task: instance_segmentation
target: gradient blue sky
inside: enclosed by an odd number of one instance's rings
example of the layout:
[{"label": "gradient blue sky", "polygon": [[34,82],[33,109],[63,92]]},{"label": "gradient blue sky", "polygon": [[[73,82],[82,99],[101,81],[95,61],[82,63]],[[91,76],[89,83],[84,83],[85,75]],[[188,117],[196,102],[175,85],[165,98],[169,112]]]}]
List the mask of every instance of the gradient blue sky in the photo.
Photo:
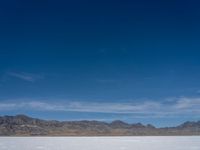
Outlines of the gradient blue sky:
[{"label": "gradient blue sky", "polygon": [[134,1],[120,0],[92,1],[75,0],[71,1],[51,0],[8,0],[0,2],[0,115],[26,114],[35,117],[47,119],[72,120],[97,120],[110,121],[118,119],[132,123],[133,122],[151,123],[158,126],[172,126],[187,120],[199,120],[200,110],[200,12],[198,0],[168,0],[164,1],[158,0],[146,0]]}]

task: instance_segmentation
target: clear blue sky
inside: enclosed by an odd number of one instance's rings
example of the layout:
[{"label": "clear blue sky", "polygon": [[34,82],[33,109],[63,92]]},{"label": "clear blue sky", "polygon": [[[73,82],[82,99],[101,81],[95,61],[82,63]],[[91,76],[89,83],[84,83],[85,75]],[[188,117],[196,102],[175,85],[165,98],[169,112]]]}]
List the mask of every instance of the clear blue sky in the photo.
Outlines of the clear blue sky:
[{"label": "clear blue sky", "polygon": [[150,123],[160,126],[168,126],[175,125],[187,120],[200,120],[200,30],[200,2],[196,0],[167,0],[163,1],[157,0],[150,0],[131,1],[123,0],[90,1],[76,0],[72,1],[50,0],[8,0],[0,2],[0,115],[26,114],[35,117],[47,119],[70,120],[81,120],[85,119],[110,121],[120,119],[131,123],[135,122]]}]

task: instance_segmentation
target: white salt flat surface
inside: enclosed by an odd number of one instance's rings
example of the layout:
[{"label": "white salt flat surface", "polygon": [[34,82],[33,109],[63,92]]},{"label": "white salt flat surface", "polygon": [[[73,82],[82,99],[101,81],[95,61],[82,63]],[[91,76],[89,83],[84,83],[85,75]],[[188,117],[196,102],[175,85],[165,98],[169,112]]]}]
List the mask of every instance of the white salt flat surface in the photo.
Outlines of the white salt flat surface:
[{"label": "white salt flat surface", "polygon": [[149,136],[150,137],[0,137],[0,150],[200,150],[200,136],[184,136],[180,137],[172,136],[157,136],[153,137]]}]

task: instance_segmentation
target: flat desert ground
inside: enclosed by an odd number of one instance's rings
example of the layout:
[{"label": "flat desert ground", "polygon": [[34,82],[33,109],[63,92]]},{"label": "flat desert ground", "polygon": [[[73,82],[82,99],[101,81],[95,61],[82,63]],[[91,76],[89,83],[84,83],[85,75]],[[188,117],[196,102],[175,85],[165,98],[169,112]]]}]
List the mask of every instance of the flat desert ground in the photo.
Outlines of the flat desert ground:
[{"label": "flat desert ground", "polygon": [[200,150],[200,136],[148,136],[146,137],[0,137],[0,150]]}]

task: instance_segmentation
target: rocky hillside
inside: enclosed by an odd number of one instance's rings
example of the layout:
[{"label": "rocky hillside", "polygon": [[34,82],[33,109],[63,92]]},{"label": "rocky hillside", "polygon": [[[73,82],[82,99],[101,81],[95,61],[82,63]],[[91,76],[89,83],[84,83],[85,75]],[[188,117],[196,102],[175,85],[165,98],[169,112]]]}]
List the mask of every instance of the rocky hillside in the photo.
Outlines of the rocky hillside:
[{"label": "rocky hillside", "polygon": [[187,122],[181,125],[176,127],[166,128],[156,128],[152,125],[144,125],[140,123],[134,124],[130,124],[117,120],[110,123],[95,121],[61,121],[63,122],[57,121],[50,121],[33,118],[23,115],[19,115],[15,116],[6,116],[0,117],[0,135],[3,136],[124,136],[147,135],[200,135],[200,122]]}]

